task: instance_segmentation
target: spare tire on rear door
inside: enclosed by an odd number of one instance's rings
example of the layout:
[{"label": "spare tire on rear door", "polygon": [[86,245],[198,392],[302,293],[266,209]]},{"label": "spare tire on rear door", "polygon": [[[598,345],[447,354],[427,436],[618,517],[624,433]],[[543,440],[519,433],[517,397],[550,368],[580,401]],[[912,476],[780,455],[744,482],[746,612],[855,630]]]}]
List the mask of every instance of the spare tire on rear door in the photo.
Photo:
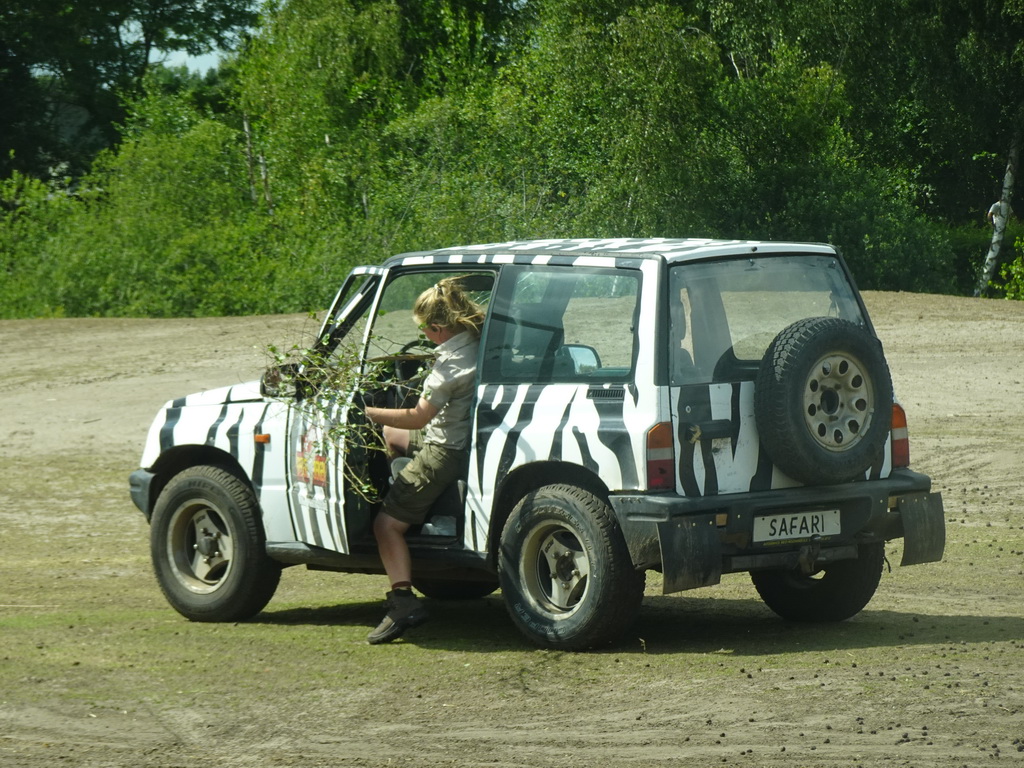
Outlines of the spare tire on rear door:
[{"label": "spare tire on rear door", "polygon": [[840,318],[820,317],[799,320],[781,331],[765,351],[755,383],[755,417],[763,449],[778,468],[792,478],[806,484],[822,485],[846,482],[863,475],[873,465],[880,462],[891,423],[893,397],[891,379],[880,342],[865,328]]}]

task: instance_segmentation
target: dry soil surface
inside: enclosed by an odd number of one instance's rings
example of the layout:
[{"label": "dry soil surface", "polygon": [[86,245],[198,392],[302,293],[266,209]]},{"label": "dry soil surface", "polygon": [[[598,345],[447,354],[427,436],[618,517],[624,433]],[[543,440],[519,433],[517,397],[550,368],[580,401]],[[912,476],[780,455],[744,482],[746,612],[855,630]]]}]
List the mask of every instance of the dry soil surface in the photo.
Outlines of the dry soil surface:
[{"label": "dry soil surface", "polygon": [[912,461],[945,495],[948,541],[944,562],[899,569],[899,545],[890,548],[891,568],[867,610],[840,626],[791,626],[772,616],[740,574],[704,590],[663,597],[652,578],[639,622],[621,646],[603,653],[575,654],[535,650],[516,635],[498,594],[477,602],[433,604],[435,620],[397,644],[367,647],[364,637],[379,617],[379,578],[287,570],[278,594],[258,620],[238,625],[190,624],[166,607],[149,569],[146,524],[127,498],[127,475],[136,466],[149,422],[165,399],[258,376],[267,344],[298,340],[310,321],[298,316],[183,320],[33,320],[0,322],[0,426],[5,439],[0,454],[0,766],[619,766],[974,766],[1024,763],[1024,488],[1022,482],[1024,347],[1024,303],[873,292],[865,297],[889,359],[897,395],[909,413]]}]

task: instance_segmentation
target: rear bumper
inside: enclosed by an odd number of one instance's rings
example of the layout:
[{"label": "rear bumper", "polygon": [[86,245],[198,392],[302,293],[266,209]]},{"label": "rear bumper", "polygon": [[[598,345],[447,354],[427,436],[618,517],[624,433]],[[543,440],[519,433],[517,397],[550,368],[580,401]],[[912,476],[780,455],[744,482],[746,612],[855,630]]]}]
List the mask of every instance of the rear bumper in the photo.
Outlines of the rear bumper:
[{"label": "rear bumper", "polygon": [[[809,544],[818,564],[856,556],[858,543],[904,538],[904,552],[901,566],[941,560],[945,541],[944,515],[941,494],[930,492],[930,477],[905,469],[894,471],[889,478],[831,486],[807,487],[694,498],[670,494],[618,494],[610,498],[636,565],[661,569],[667,593],[718,583],[722,573],[771,568],[791,568],[807,556]],[[841,512],[842,530],[841,535],[758,543],[753,540],[754,521],[757,516],[834,508]]]}]

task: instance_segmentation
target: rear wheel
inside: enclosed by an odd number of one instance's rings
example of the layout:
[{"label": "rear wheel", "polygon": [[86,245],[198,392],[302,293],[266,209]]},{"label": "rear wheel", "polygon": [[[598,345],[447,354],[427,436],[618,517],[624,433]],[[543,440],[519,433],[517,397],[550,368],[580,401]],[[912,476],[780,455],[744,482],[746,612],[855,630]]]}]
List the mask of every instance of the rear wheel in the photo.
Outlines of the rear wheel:
[{"label": "rear wheel", "polygon": [[884,542],[860,545],[858,558],[828,564],[814,574],[806,575],[798,570],[782,571],[753,571],[750,575],[754,585],[765,604],[784,619],[802,622],[839,622],[854,616],[866,606],[873,596],[880,581],[884,559]]},{"label": "rear wheel", "polygon": [[273,596],[280,579],[281,565],[266,555],[264,538],[256,499],[249,485],[231,473],[215,466],[196,466],[183,471],[170,480],[156,502],[151,522],[151,555],[157,580],[167,600],[179,613],[193,621],[236,621],[249,618],[260,612]]},{"label": "rear wheel", "polygon": [[636,617],[643,597],[644,573],[635,571],[620,530],[608,503],[578,487],[552,484],[526,495],[513,511],[503,531],[499,559],[499,576],[506,603],[513,621],[526,636],[539,645],[552,648],[579,649],[607,645],[617,639]]}]

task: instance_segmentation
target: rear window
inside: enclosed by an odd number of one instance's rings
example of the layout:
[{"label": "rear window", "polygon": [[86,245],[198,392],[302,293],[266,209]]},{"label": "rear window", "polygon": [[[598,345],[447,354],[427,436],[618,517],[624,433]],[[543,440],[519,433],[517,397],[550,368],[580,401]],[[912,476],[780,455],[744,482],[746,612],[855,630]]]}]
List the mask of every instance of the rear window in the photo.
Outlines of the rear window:
[{"label": "rear window", "polygon": [[780,331],[794,322],[809,317],[838,317],[863,325],[865,321],[854,291],[838,258],[821,255],[770,256],[674,266],[670,271],[670,298],[671,380],[674,385],[752,379],[769,344]]}]

